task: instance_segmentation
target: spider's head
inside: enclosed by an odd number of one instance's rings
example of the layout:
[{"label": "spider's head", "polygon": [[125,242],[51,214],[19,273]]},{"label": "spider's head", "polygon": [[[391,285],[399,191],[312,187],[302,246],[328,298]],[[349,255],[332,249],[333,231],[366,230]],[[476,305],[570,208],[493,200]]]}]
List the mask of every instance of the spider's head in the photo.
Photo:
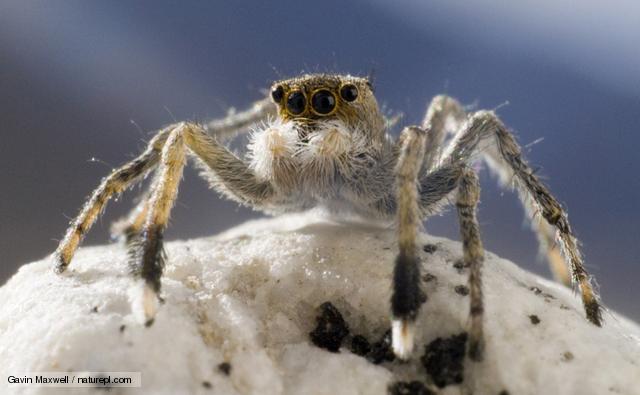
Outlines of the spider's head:
[{"label": "spider's head", "polygon": [[326,74],[312,74],[275,82],[271,88],[271,98],[278,107],[278,115],[284,122],[292,121],[301,126],[312,128],[320,123],[330,120],[338,120],[349,126],[361,125],[372,126],[371,122],[377,122],[380,117],[377,103],[368,79],[348,75]]}]

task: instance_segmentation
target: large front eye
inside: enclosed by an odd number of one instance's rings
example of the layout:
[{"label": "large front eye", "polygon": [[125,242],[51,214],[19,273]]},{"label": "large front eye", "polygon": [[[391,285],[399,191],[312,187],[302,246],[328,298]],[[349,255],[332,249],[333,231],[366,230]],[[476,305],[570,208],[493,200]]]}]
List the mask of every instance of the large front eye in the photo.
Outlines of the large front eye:
[{"label": "large front eye", "polygon": [[314,111],[319,114],[324,115],[331,113],[335,109],[336,103],[336,99],[334,95],[330,91],[326,90],[320,90],[313,95],[311,104]]},{"label": "large front eye", "polygon": [[287,103],[287,109],[289,113],[293,115],[297,115],[301,114],[305,111],[306,105],[306,99],[303,93],[299,91],[294,91],[288,96]]}]

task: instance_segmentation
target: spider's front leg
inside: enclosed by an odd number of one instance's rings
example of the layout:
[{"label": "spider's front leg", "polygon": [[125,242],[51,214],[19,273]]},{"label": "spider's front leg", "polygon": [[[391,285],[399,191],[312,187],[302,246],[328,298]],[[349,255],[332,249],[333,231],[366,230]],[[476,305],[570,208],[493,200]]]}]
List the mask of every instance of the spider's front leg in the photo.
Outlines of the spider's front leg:
[{"label": "spider's front leg", "polygon": [[161,278],[164,266],[163,237],[176,196],[186,159],[187,147],[211,174],[212,172],[213,186],[240,202],[254,206],[258,206],[269,200],[275,193],[270,182],[259,180],[247,164],[238,158],[211,136],[199,125],[188,123],[182,123],[171,132],[162,151],[161,164],[153,184],[151,195],[143,209],[148,212],[138,240],[130,248],[130,263],[131,271],[134,276],[143,280],[142,307],[145,325],[151,325],[155,316],[161,283]]},{"label": "spider's front leg", "polygon": [[393,278],[393,292],[391,301],[392,313],[392,345],[395,355],[402,359],[407,359],[413,350],[414,334],[414,322],[421,305],[426,301],[426,296],[420,286],[420,265],[416,240],[421,221],[421,215],[419,207],[418,175],[423,162],[425,151],[426,132],[418,127],[406,127],[400,137],[400,153],[396,168],[397,218],[399,251],[395,262]]},{"label": "spider's front leg", "polygon": [[144,175],[156,166],[160,158],[160,153],[171,130],[171,126],[162,130],[150,141],[146,150],[136,158],[114,171],[102,180],[100,184],[94,191],[78,215],[71,223],[63,239],[54,253],[55,265],[55,272],[60,273],[64,272],[70,263],[83,237],[89,230],[110,199],[142,179]]},{"label": "spider's front leg", "polygon": [[[209,135],[215,136],[218,141],[222,141],[233,137],[241,133],[248,131],[251,125],[266,120],[268,117],[276,114],[276,108],[271,100],[267,98],[256,102],[249,108],[241,112],[234,112],[224,118],[211,120],[203,126]],[[125,217],[112,224],[111,231],[112,238],[116,239],[123,238],[129,244],[135,241],[140,234],[146,218],[149,207],[148,200],[152,191],[148,190],[139,198],[139,202],[133,210]]]}]

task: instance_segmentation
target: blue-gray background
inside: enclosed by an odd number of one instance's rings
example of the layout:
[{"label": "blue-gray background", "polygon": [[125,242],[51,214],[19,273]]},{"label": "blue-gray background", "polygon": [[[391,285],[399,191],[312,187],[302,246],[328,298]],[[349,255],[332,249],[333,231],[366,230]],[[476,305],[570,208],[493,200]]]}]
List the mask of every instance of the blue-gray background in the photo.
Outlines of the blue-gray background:
[{"label": "blue-gray background", "polygon": [[[498,111],[524,145],[545,138],[526,151],[533,164],[538,165],[555,195],[568,207],[573,226],[582,241],[589,270],[597,276],[606,304],[640,320],[638,207],[640,188],[637,154],[640,143],[640,23],[640,7],[631,1],[620,1],[616,6],[595,1],[524,1],[509,3],[489,0],[470,3],[410,0],[392,1],[205,1],[65,2],[4,0],[0,2],[0,246],[2,253],[0,284],[22,264],[49,254],[88,193],[108,171],[142,149],[150,131],[175,119],[202,119],[223,115],[231,105],[240,108],[257,99],[271,80],[311,70],[367,74],[374,69],[378,99],[390,109],[406,113],[404,124],[418,122],[430,97],[444,91],[478,107],[491,108],[510,102]],[[486,247],[548,277],[547,266],[536,261],[536,241],[524,224],[520,207],[514,194],[500,191],[485,174],[480,217]],[[212,234],[258,214],[219,199],[189,169],[182,186],[167,238],[187,238]],[[134,192],[110,206],[87,238],[86,244],[107,243],[109,223],[128,211]],[[434,233],[457,238],[455,218],[450,214],[430,220],[426,227]]]}]

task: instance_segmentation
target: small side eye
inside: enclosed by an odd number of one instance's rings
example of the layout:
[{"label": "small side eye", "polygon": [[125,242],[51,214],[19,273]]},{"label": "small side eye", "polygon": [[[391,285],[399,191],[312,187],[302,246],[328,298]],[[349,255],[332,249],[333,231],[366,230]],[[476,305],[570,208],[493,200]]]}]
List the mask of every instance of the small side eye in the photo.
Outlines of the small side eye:
[{"label": "small side eye", "polygon": [[345,84],[340,90],[340,95],[345,101],[350,102],[355,101],[358,96],[358,90],[356,86],[352,84]]},{"label": "small side eye", "polygon": [[303,93],[299,91],[293,91],[288,97],[286,106],[289,113],[293,115],[297,115],[301,114],[305,111],[306,107],[306,99]]},{"label": "small side eye", "polygon": [[326,115],[331,113],[335,109],[336,103],[336,99],[333,93],[327,90],[322,89],[316,92],[311,99],[312,109],[317,113],[321,115]]},{"label": "small side eye", "polygon": [[273,99],[275,103],[279,103],[282,101],[284,94],[284,90],[282,86],[276,86],[271,92],[272,99]]}]

